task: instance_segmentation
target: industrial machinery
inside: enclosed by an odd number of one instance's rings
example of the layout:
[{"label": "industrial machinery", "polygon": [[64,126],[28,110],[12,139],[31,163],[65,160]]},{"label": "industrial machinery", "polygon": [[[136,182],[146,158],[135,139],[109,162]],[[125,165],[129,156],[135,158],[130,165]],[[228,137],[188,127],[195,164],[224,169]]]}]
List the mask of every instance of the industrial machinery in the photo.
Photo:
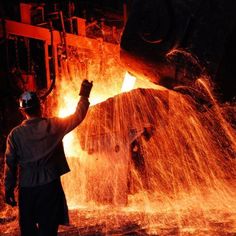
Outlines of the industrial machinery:
[{"label": "industrial machinery", "polygon": [[[38,3],[0,2],[0,93],[0,152],[4,151],[5,139],[10,130],[21,121],[22,117],[18,111],[17,98],[25,90],[36,91],[47,108],[44,112],[48,115],[64,117],[73,112],[73,108],[77,103],[80,83],[84,78],[95,81],[90,99],[91,105],[86,118],[77,129],[63,140],[71,171],[62,178],[69,206],[73,209],[83,206],[73,219],[75,224],[80,224],[88,230],[90,225],[94,225],[94,229],[102,227],[102,234],[109,234],[108,228],[117,224],[121,230],[113,233],[123,234],[122,224],[127,221],[128,231],[124,234],[137,235],[129,229],[131,221],[141,229],[140,233],[155,235],[187,232],[207,233],[206,226],[212,227],[214,235],[224,224],[229,234],[235,227],[235,193],[236,123],[234,99],[236,88],[235,77],[236,67],[233,58],[236,53],[236,0],[141,0],[59,1]],[[122,82],[127,71],[139,78],[146,79],[148,86],[137,86],[134,90],[122,92]],[[120,12],[99,8],[98,5],[118,8]],[[15,219],[6,216],[6,223]],[[0,168],[3,168],[3,158],[0,158]],[[103,221],[104,211],[108,220]],[[164,231],[170,226],[171,231]]]},{"label": "industrial machinery", "polygon": [[[42,1],[29,3],[20,1],[13,1],[9,2],[1,2],[0,21],[0,105],[0,111],[1,150],[4,150],[5,139],[10,130],[21,121],[22,117],[17,108],[17,100],[19,96],[23,91],[28,90],[36,91],[44,102],[50,103],[49,99],[46,99],[55,87],[56,83],[56,79],[61,77],[62,66],[66,69],[71,80],[70,68],[68,66],[70,58],[68,51],[78,51],[78,62],[81,66],[80,73],[84,73],[81,78],[85,78],[86,74],[88,58],[93,54],[101,55],[101,48],[103,44],[114,48],[118,45],[123,22],[122,4],[118,4],[121,9],[121,13],[113,14],[105,19],[104,18],[111,10],[106,10],[103,15],[94,2],[89,3],[73,1],[64,2],[60,1],[53,1],[46,4]],[[52,111],[49,108],[46,113],[50,115]]]},{"label": "industrial machinery", "polygon": [[121,45],[121,57],[127,69],[138,76],[145,77],[153,82],[172,89],[179,85],[190,86],[194,87],[195,80],[203,75],[210,76],[214,86],[216,95],[220,101],[232,101],[235,96],[236,88],[235,78],[236,70],[234,56],[236,52],[236,46],[235,42],[236,32],[236,3],[232,0],[226,2],[221,0],[211,1],[186,0],[182,1],[170,0],[135,0],[122,36]]}]

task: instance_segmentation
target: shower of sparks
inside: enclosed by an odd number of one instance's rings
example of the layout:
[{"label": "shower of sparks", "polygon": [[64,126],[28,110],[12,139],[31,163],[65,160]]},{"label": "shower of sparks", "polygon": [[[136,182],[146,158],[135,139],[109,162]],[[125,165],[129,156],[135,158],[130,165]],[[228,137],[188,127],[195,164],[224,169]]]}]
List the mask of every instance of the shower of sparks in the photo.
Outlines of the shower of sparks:
[{"label": "shower of sparks", "polygon": [[[79,235],[211,235],[235,235],[236,231],[236,187],[236,157],[236,132],[224,117],[224,107],[218,105],[216,101],[212,102],[213,106],[198,110],[199,106],[190,97],[167,90],[150,89],[150,83],[141,82],[143,89],[139,89],[139,81],[130,75],[117,65],[110,54],[102,69],[100,58],[94,58],[87,72],[95,83],[90,98],[91,106],[85,119],[79,127],[65,137],[63,141],[65,151],[71,172],[63,177],[63,184],[70,210],[71,218],[74,228],[61,229],[60,235],[66,235],[63,231],[79,232]],[[73,113],[76,107],[79,97],[78,93],[82,79],[78,76],[79,62],[72,58],[70,75],[68,79],[68,72],[64,66],[57,81],[57,95],[53,97],[55,106],[50,107],[56,116],[65,117]],[[12,230],[18,227],[15,220],[12,228],[6,223],[0,232],[7,232],[12,235]],[[207,84],[202,77],[200,81],[205,91],[210,94]],[[6,211],[3,218],[8,215],[12,216],[12,212]],[[213,100],[211,94],[209,98]]]},{"label": "shower of sparks", "polygon": [[[71,138],[67,140],[67,135],[63,141],[71,172],[62,178],[70,209],[78,209],[93,218],[89,225],[99,224],[99,219],[104,219],[110,226],[112,218],[120,218],[117,223],[122,227],[122,221],[134,221],[149,234],[160,234],[160,227],[176,227],[183,233],[196,233],[199,229],[210,230],[210,220],[223,221],[222,215],[227,214],[232,225],[236,222],[234,213],[236,209],[235,192],[235,163],[234,159],[235,151],[235,131],[226,122],[219,111],[220,107],[216,104],[211,108],[206,108],[205,112],[198,111],[192,99],[172,91],[150,89],[148,83],[146,89],[136,89],[140,86],[137,79],[108,61],[112,66],[107,66],[102,79],[96,69],[96,63],[90,69],[93,73],[94,87],[90,97],[91,106],[85,120],[76,130],[70,133]],[[58,106],[59,110],[66,109],[65,114],[69,115],[75,109],[78,99],[79,82],[68,83],[66,79],[66,73],[62,71],[60,91],[61,96],[57,97]],[[137,166],[131,156],[131,145],[134,141],[140,144],[140,151],[144,158],[144,166]],[[144,136],[144,128],[150,135],[149,139]],[[107,210],[108,205],[113,206],[113,211]],[[139,150],[138,146],[134,148],[134,152]],[[230,232],[236,230],[233,226]],[[225,145],[229,145],[226,150]]]}]

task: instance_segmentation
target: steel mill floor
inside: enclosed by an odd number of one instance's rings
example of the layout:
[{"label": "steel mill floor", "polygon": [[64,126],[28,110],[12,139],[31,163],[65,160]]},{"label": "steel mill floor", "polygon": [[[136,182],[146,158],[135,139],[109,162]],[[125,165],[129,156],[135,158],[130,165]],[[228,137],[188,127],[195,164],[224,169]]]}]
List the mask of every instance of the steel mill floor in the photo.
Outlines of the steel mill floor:
[{"label": "steel mill floor", "polygon": [[[131,236],[140,235],[166,235],[178,236],[176,235],[189,236],[195,235],[198,236],[220,236],[224,235],[231,236],[236,236],[236,231],[235,224],[236,214],[217,212],[212,211],[212,215],[204,216],[193,212],[189,215],[186,215],[186,218],[178,219],[172,215],[165,214],[136,212],[124,212],[122,209],[119,213],[117,210],[115,212],[104,210],[99,211],[85,210],[72,210],[70,214],[71,221],[73,226],[62,226],[59,231],[58,236],[85,236],[108,235],[133,235]],[[16,220],[9,223],[0,221],[0,236],[19,236],[19,232]],[[201,219],[204,220],[205,226],[201,225]],[[218,220],[214,217],[218,215]]]}]

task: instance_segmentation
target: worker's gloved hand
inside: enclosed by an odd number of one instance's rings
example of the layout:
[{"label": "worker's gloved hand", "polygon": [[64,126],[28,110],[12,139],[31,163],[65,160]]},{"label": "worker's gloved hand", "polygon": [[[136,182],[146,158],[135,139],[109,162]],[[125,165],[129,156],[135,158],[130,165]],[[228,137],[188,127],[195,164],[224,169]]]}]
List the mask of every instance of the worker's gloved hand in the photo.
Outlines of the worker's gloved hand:
[{"label": "worker's gloved hand", "polygon": [[13,207],[17,205],[17,202],[15,200],[14,191],[5,191],[5,200],[6,204],[7,204]]},{"label": "worker's gloved hand", "polygon": [[83,80],[83,82],[82,82],[79,94],[81,96],[87,97],[88,98],[90,94],[93,84],[93,82],[89,82],[88,80]]}]

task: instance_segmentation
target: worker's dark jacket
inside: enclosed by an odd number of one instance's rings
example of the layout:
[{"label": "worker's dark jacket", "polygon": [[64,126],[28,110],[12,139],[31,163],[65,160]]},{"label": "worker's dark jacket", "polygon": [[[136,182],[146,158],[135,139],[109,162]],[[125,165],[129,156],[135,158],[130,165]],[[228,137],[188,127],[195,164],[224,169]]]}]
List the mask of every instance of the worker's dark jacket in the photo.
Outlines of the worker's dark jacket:
[{"label": "worker's dark jacket", "polygon": [[46,184],[58,178],[65,173],[69,172],[69,168],[65,156],[62,144],[62,140],[64,136],[82,122],[87,112],[89,105],[88,98],[81,97],[75,113],[65,118],[34,118],[25,120],[18,126],[12,130],[7,139],[7,146],[5,156],[6,160],[5,169],[5,189],[11,191],[15,188],[17,180],[17,165],[19,165],[19,187],[32,187]]}]

